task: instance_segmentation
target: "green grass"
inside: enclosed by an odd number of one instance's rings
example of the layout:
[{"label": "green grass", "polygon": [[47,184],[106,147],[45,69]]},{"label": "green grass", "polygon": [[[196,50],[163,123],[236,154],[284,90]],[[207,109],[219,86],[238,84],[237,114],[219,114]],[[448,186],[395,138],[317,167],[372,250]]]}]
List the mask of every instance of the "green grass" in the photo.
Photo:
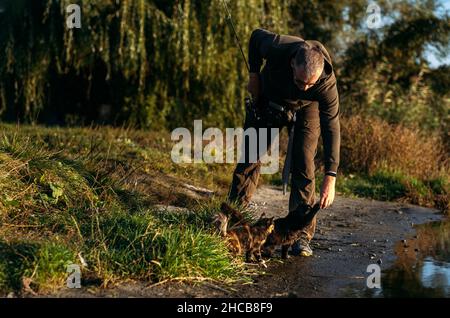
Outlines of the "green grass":
[{"label": "green grass", "polygon": [[[424,180],[420,180],[414,177],[409,176],[401,172],[392,172],[381,170],[370,175],[366,174],[353,174],[340,172],[336,183],[336,191],[341,194],[352,197],[364,197],[384,201],[398,201],[438,208],[444,212],[448,212],[449,207],[450,187],[450,182],[447,176],[443,175],[437,178]],[[263,176],[263,180],[268,183],[278,186],[282,185],[281,173],[278,173],[273,175]],[[316,193],[319,194],[323,178],[323,174],[317,171],[316,176]]]},{"label": "green grass", "polygon": [[345,175],[339,178],[336,190],[346,195],[353,195],[388,201],[403,201],[419,205],[432,206],[436,204],[436,198],[443,196],[448,198],[449,188],[448,179],[443,176],[439,178],[430,180],[420,180],[416,178],[408,176],[400,172],[395,172],[379,171],[371,175]]},{"label": "green grass", "polygon": [[[0,294],[22,291],[24,278],[30,279],[33,290],[44,293],[65,287],[68,263],[81,264],[80,254],[88,266],[82,266],[82,277],[94,278],[106,285],[110,282],[132,279],[156,282],[168,279],[209,279],[225,281],[249,279],[242,262],[230,255],[225,244],[212,227],[212,216],[217,210],[223,190],[217,181],[220,177],[228,184],[231,167],[217,165],[210,170],[194,165],[174,165],[170,159],[169,139],[139,131],[113,128],[83,129],[79,128],[69,129],[35,127],[29,126],[17,128],[11,125],[0,125]],[[179,184],[186,183],[211,188],[217,192],[217,197],[209,199],[198,196],[191,197]],[[157,203],[187,206],[189,212],[158,212],[152,206]]]},{"label": "green grass", "polygon": [[56,285],[62,285],[67,276],[66,271],[67,266],[75,261],[74,251],[70,250],[67,246],[54,242],[30,242],[20,241],[10,242],[0,241],[0,253],[2,256],[0,259],[0,290],[5,291],[18,290],[22,289],[23,278],[30,278],[36,287],[45,288],[51,288]]},{"label": "green grass", "polygon": [[[102,261],[95,264],[96,270],[108,277],[118,276],[124,278],[146,279],[152,281],[183,277],[191,278],[198,277],[225,280],[236,278],[236,271],[241,270],[240,265],[234,262],[226,247],[218,236],[214,234],[204,221],[200,224],[190,222],[186,216],[167,212],[163,214],[149,211],[134,215],[122,214],[99,217],[90,230],[88,226],[80,230],[88,250],[94,250],[86,255],[87,261],[94,261],[98,258]],[[168,219],[177,220],[169,223]]]},{"label": "green grass", "polygon": [[350,174],[339,179],[337,190],[347,195],[353,195],[363,197],[373,198],[373,199],[389,201],[398,199],[407,196],[407,190],[403,181],[405,180],[402,175],[383,173],[377,173],[371,176],[367,175],[357,175],[357,176]]}]

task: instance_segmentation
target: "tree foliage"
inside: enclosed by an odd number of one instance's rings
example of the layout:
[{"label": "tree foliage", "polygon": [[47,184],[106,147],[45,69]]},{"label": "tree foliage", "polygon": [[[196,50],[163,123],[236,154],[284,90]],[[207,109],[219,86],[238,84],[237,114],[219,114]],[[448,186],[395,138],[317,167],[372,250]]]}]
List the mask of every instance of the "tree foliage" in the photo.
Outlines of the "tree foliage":
[{"label": "tree foliage", "polygon": [[[2,0],[0,4],[0,115],[1,119],[62,124],[100,122],[115,124],[127,122],[154,129],[188,125],[199,117],[208,125],[226,126],[241,123],[243,115],[243,100],[246,94],[246,69],[224,13],[222,0]],[[371,30],[366,27],[368,0],[321,1],[307,0],[233,0],[228,2],[238,33],[245,51],[251,30],[262,26],[276,32],[295,34],[307,39],[317,39],[327,46],[334,57],[344,114],[366,114],[382,117],[389,121],[421,126],[426,129],[448,129],[448,65],[432,70],[426,57],[431,48],[443,58],[447,55],[450,35],[448,13],[437,10],[440,2],[429,0],[394,1],[382,0],[377,2],[384,20],[381,29]],[[82,25],[80,29],[66,28],[67,6],[72,3],[80,4]]]},{"label": "tree foliage", "polygon": [[427,58],[432,48],[440,56],[447,55],[450,37],[450,21],[448,15],[439,17],[435,14],[436,4],[432,1],[425,1],[421,3],[416,1],[412,4],[400,3],[395,10],[397,17],[393,22],[384,26],[378,33],[370,32],[363,34],[350,45],[345,52],[341,70],[342,89],[344,93],[342,97],[344,112],[348,114],[366,114],[379,116],[393,123],[401,123],[426,129],[441,129],[448,132],[449,89],[448,76],[444,73],[449,67],[444,65],[437,69],[431,69]]},{"label": "tree foliage", "polygon": [[[1,108],[4,118],[64,122],[73,115],[74,120],[98,118],[101,112],[110,110],[116,121],[128,120],[145,127],[175,126],[200,116],[210,124],[229,123],[241,117],[244,92],[245,68],[227,24],[221,1],[183,0],[179,1],[111,0],[79,1],[22,0],[4,2],[2,11],[0,46]],[[281,32],[286,30],[286,4],[282,1],[250,1],[229,2],[230,9],[233,13],[238,33],[244,43],[254,28],[262,26]],[[65,11],[69,4],[76,2],[82,9],[82,28],[69,29],[64,25],[69,14]]]}]

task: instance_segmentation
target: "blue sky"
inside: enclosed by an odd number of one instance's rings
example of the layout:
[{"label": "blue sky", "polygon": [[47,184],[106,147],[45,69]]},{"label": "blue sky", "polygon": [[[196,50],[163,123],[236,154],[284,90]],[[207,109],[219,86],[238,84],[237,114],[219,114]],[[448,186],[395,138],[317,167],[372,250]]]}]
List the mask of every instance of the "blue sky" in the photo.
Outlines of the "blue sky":
[{"label": "blue sky", "polygon": [[448,53],[447,56],[443,59],[441,59],[437,57],[436,56],[431,50],[429,51],[428,51],[426,55],[426,59],[429,61],[430,65],[431,68],[435,68],[443,64],[450,64],[450,56]]},{"label": "blue sky", "polygon": [[[432,49],[430,49],[427,53],[426,57],[429,62],[431,67],[434,68],[440,65],[445,64],[450,64],[450,56],[449,52],[447,52],[447,56],[443,59],[439,58],[436,54],[434,54]],[[443,5],[442,6],[442,10],[437,11],[438,15],[446,11],[449,12],[450,10],[450,0],[442,0],[438,2]]]}]

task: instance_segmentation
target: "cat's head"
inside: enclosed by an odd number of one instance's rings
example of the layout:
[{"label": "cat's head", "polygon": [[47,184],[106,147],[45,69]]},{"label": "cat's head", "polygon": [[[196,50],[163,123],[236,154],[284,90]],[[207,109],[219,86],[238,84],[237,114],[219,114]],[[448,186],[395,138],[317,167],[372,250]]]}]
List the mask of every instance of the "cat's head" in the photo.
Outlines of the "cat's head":
[{"label": "cat's head", "polygon": [[293,211],[292,211],[288,214],[288,218],[289,218],[294,221],[298,225],[300,222],[303,228],[309,225],[313,220],[316,214],[319,212],[320,208],[320,204],[316,202],[316,204],[312,206],[308,205],[300,205]]},{"label": "cat's head", "polygon": [[232,223],[241,222],[245,222],[245,219],[241,212],[234,208],[229,204],[227,202],[223,202],[221,205],[220,209],[222,213],[229,217],[229,218]]}]

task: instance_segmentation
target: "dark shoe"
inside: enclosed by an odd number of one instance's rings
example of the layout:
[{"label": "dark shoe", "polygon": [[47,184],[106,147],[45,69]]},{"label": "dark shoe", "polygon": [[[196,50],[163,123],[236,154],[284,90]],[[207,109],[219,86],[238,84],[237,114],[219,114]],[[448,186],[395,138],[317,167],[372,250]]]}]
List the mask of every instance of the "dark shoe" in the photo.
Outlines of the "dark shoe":
[{"label": "dark shoe", "polygon": [[291,251],[292,255],[297,256],[301,256],[308,257],[313,255],[313,252],[311,248],[307,239],[306,238],[302,238],[298,240],[292,245]]}]

